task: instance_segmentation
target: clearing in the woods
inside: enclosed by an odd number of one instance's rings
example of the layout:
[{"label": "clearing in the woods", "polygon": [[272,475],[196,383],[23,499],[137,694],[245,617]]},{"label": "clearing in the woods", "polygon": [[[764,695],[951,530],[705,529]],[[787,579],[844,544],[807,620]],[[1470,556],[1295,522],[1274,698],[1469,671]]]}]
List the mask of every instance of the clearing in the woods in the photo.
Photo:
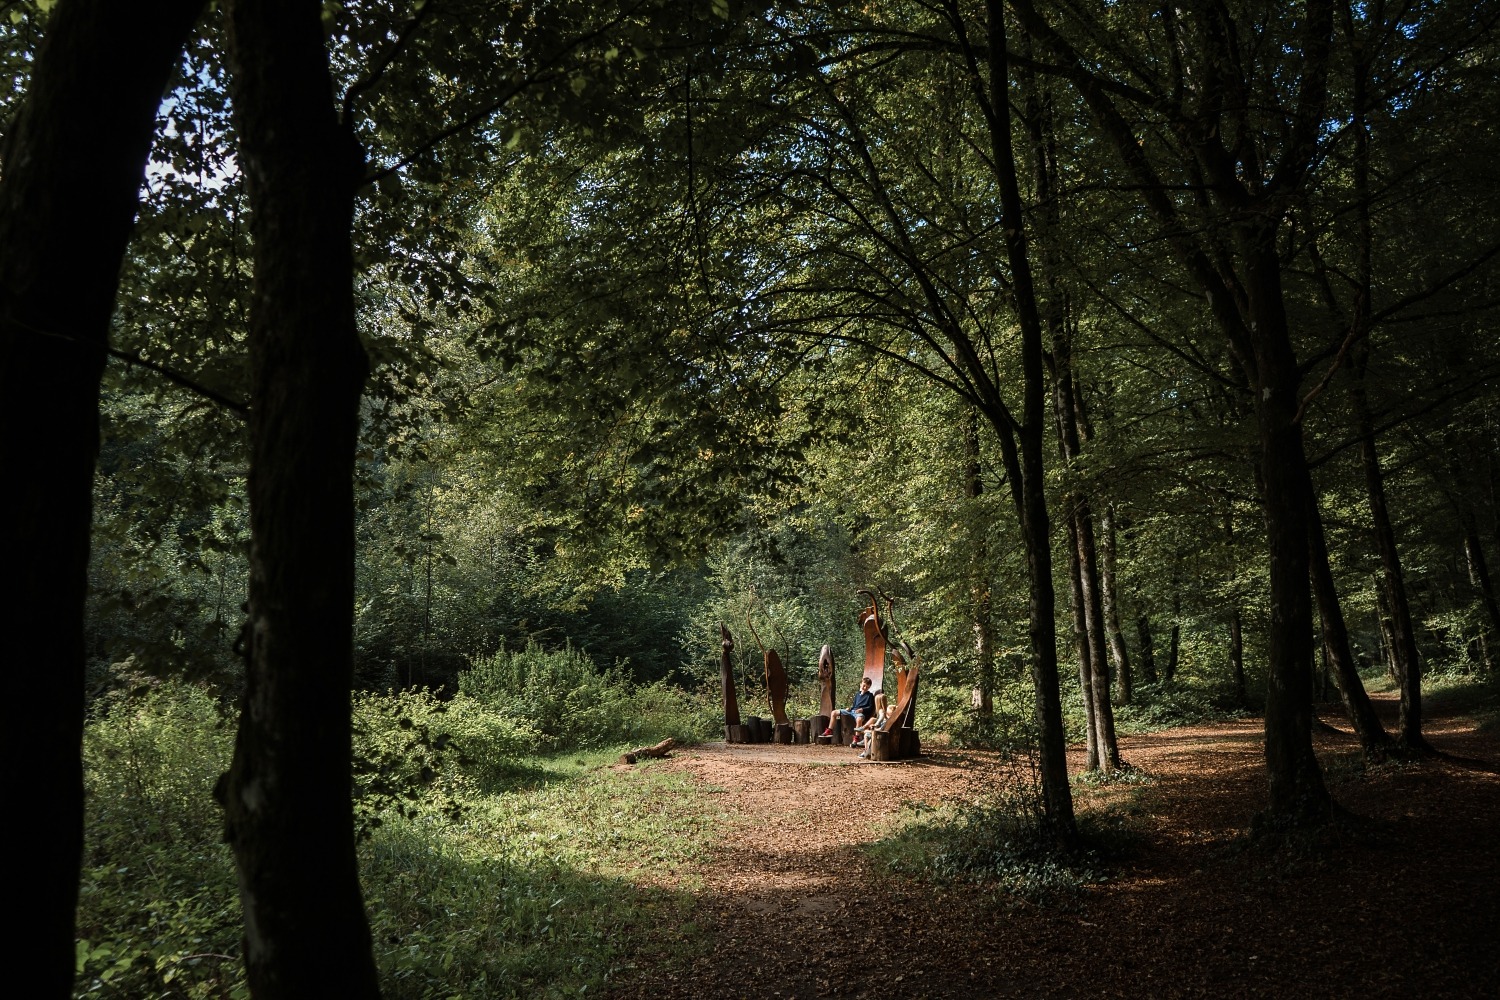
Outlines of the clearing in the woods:
[{"label": "clearing in the woods", "polygon": [[1361,996],[1500,997],[1500,732],[1459,715],[1434,713],[1426,730],[1440,757],[1364,768],[1353,735],[1325,727],[1316,740],[1335,798],[1362,821],[1295,852],[1248,849],[1244,835],[1265,794],[1261,722],[1247,718],[1124,738],[1126,762],[1143,773],[1136,782],[1097,787],[1074,784],[1081,817],[1108,815],[1124,847],[1102,863],[1106,879],[1040,903],[970,884],[895,875],[876,859],[879,843],[928,805],[974,799],[997,780],[998,758],[982,753],[935,750],[915,763],[863,764],[847,748],[701,745],[657,765],[687,771],[721,797],[727,819],[719,847],[702,869],[686,875],[697,901],[689,917],[706,946],[665,961],[641,956],[612,992],[618,997],[991,997]]}]

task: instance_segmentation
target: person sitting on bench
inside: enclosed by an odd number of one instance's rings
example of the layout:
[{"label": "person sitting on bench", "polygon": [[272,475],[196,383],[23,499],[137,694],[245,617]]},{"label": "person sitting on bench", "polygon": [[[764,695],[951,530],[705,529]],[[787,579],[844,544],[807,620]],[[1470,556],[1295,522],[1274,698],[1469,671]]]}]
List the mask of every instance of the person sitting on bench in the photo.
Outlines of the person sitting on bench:
[{"label": "person sitting on bench", "polygon": [[[874,697],[871,692],[871,682],[869,677],[864,677],[861,681],[859,692],[855,695],[849,710],[840,709],[835,712],[835,719],[842,715],[853,719],[857,728],[866,719],[872,717],[874,713]],[[820,735],[824,736],[832,736],[832,718],[829,727]]]},{"label": "person sitting on bench", "polygon": [[887,698],[883,692],[878,690],[873,692],[875,704],[876,714],[873,718],[856,726],[855,734],[851,744],[852,748],[860,749],[860,758],[867,758],[872,748],[873,734],[885,724],[889,714]]}]

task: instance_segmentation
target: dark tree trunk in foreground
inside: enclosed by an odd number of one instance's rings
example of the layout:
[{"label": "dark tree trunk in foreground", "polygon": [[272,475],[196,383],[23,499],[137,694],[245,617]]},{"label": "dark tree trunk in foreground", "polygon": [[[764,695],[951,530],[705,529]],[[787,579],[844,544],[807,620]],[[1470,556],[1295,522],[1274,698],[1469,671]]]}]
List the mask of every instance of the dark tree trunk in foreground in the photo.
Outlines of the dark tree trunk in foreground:
[{"label": "dark tree trunk in foreground", "polygon": [[2,603],[12,704],[11,737],[27,758],[11,772],[13,851],[31,886],[8,945],[34,975],[28,996],[71,997],[74,983],[74,926],[83,835],[82,735],[84,704],[84,608],[91,529],[93,476],[99,444],[99,390],[120,266],[132,228],[158,104],[202,3],[197,0],[166,0],[146,12],[111,0],[62,0],[47,23],[23,108],[6,131],[0,187],[0,466],[6,478],[0,515],[10,532],[6,565],[21,585]]},{"label": "dark tree trunk in foreground", "polygon": [[318,3],[289,0],[238,0],[230,5],[232,93],[251,208],[255,272],[250,338],[253,396],[249,482],[251,541],[246,693],[231,770],[221,786],[228,839],[234,851],[245,918],[245,961],[251,990],[257,998],[305,997],[335,982],[340,997],[379,996],[371,942],[358,881],[352,818],[350,704],[354,570],[353,474],[358,402],[368,364],[355,330],[350,230],[361,156],[350,132],[336,121]]},{"label": "dark tree trunk in foreground", "polygon": [[1360,678],[1350,645],[1346,623],[1336,591],[1328,555],[1320,511],[1315,498],[1309,495],[1309,546],[1311,577],[1323,624],[1323,646],[1346,712],[1368,759],[1381,759],[1393,743],[1377,715]]},{"label": "dark tree trunk in foreground", "polygon": [[1268,652],[1270,665],[1265,714],[1266,754],[1270,799],[1263,821],[1272,828],[1322,824],[1331,816],[1331,802],[1311,743],[1313,630],[1309,580],[1307,497],[1313,496],[1298,414],[1300,374],[1292,349],[1283,301],[1273,227],[1247,224],[1242,239],[1247,260],[1246,279],[1256,371],[1256,405],[1260,442],[1260,474],[1270,560],[1270,602],[1272,621]]}]

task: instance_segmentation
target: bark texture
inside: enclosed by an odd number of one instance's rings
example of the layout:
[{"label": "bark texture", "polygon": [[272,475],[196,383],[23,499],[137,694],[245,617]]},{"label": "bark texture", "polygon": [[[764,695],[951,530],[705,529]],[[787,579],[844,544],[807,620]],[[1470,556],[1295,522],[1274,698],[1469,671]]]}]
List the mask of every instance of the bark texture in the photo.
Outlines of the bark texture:
[{"label": "bark texture", "polygon": [[1099,722],[1094,694],[1095,688],[1093,678],[1094,666],[1089,644],[1085,593],[1082,584],[1076,521],[1070,518],[1066,523],[1068,542],[1068,565],[1070,588],[1070,607],[1074,654],[1077,661],[1080,693],[1085,711],[1085,741],[1086,751],[1085,770],[1098,771],[1105,756],[1101,751]]},{"label": "bark texture", "polygon": [[0,605],[12,670],[10,695],[18,707],[12,734],[29,758],[12,776],[12,792],[29,812],[11,831],[33,887],[10,944],[34,971],[30,995],[64,997],[73,995],[75,914],[83,831],[81,740],[84,708],[84,606],[90,543],[93,475],[99,446],[99,391],[120,267],[133,225],[157,107],[202,3],[198,0],[164,0],[150,13],[110,0],[62,0],[47,23],[24,104],[6,133],[0,200],[0,465],[7,479],[0,515],[11,529],[8,566],[23,585]]},{"label": "bark texture", "polygon": [[257,998],[306,997],[337,981],[340,996],[379,996],[371,943],[358,880],[352,821],[350,704],[354,562],[353,474],[358,404],[368,364],[355,330],[350,232],[361,157],[352,135],[335,117],[319,4],[306,0],[237,0],[230,5],[232,90],[251,210],[255,273],[250,338],[253,397],[249,483],[251,538],[246,692],[231,770],[220,785],[228,838],[235,855],[245,919],[245,960],[250,987]]}]

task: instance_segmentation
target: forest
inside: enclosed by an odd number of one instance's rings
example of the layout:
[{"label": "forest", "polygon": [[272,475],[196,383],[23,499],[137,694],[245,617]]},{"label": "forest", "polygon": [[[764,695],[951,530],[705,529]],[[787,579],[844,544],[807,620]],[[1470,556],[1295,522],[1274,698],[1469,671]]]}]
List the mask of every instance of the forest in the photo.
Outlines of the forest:
[{"label": "forest", "polygon": [[[1483,936],[1500,918],[1500,809],[1500,268],[1500,3],[1059,0],[159,0],[0,0],[0,497],[19,589],[0,604],[16,707],[13,836],[32,880],[13,939],[44,997],[853,996],[877,968],[918,996],[1495,994],[1500,968]],[[921,669],[919,759],[863,765],[846,748],[727,745],[720,652],[746,712],[767,714],[762,641],[783,657],[795,716],[817,714],[820,648],[829,647],[841,706],[859,681],[865,590]],[[891,904],[872,913],[838,891],[841,870]],[[671,737],[673,757],[624,765],[620,752]]]}]

